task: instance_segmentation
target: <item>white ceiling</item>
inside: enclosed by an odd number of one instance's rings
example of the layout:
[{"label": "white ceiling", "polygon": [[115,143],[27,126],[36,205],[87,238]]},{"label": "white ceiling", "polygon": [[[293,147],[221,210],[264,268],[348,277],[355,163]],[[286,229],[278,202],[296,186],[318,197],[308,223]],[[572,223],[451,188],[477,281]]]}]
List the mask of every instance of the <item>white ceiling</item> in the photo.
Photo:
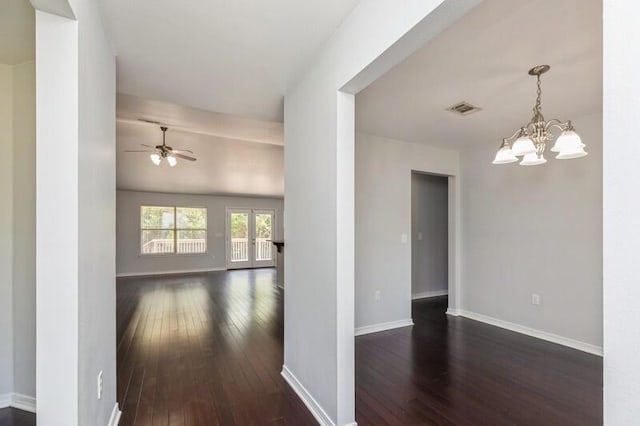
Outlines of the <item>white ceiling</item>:
[{"label": "white ceiling", "polygon": [[35,14],[29,0],[2,0],[0,7],[0,63],[5,64],[13,65],[29,61],[35,59]]},{"label": "white ceiling", "polygon": [[117,55],[118,92],[235,115],[275,121],[283,121],[283,96],[320,47],[331,35],[359,0],[334,0],[312,1],[288,0],[207,0],[158,0],[152,1],[102,0],[106,26],[112,38]]},{"label": "white ceiling", "polygon": [[123,151],[146,149],[139,144],[157,145],[161,143],[162,134],[158,126],[127,120],[119,119],[117,123],[117,188],[123,189],[158,192],[204,194],[225,194],[282,197],[284,192],[284,163],[283,146],[269,143],[247,141],[172,128],[167,131],[167,144],[175,149],[192,150],[198,161],[192,162],[178,160],[177,167],[171,168],[165,163],[156,167],[150,160],[148,153],[127,153]]},{"label": "white ceiling", "polygon": [[159,101],[146,99],[124,94],[118,94],[117,101],[117,116],[119,122],[136,122],[141,125],[146,125],[140,120],[148,120],[158,122],[174,129],[193,133],[274,145],[283,145],[284,140],[283,129],[283,123],[259,120],[208,111]]},{"label": "white ceiling", "polygon": [[[536,94],[535,78],[527,75],[528,69],[537,64],[551,64],[551,70],[543,76],[543,111],[546,118],[572,119],[602,109],[602,11],[601,0],[486,0],[437,38],[404,61],[356,96],[356,126],[359,131],[412,142],[458,148],[493,142],[498,147],[501,139],[529,121]],[[480,107],[482,111],[466,116],[458,116],[444,109],[463,100]]]}]

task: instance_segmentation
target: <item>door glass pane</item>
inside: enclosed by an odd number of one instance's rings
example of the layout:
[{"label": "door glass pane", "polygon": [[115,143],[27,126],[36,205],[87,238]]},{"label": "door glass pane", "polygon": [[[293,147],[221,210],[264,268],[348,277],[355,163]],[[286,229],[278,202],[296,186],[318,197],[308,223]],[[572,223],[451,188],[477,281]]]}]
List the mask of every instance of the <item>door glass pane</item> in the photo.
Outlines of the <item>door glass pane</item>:
[{"label": "door glass pane", "polygon": [[141,230],[141,250],[142,254],[151,254],[174,253],[174,230]]},{"label": "door glass pane", "polygon": [[249,237],[248,233],[249,217],[248,213],[238,213],[232,212],[230,215],[231,239],[231,251],[230,262],[245,262],[249,261],[248,251]]},{"label": "door glass pane", "polygon": [[257,213],[254,215],[255,219],[255,261],[268,261],[272,260],[272,213]]},{"label": "door glass pane", "polygon": [[178,230],[177,252],[190,254],[201,253],[206,253],[206,230]]}]

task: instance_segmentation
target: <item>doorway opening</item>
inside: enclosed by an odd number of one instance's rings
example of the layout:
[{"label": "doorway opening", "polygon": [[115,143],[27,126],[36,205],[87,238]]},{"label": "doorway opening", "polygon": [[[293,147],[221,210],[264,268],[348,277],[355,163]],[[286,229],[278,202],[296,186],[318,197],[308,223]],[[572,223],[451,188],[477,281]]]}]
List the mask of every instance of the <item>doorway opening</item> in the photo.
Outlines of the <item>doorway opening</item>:
[{"label": "doorway opening", "polygon": [[449,180],[447,176],[436,175],[413,171],[411,177],[411,290],[412,306],[428,303],[444,313],[448,307],[449,281]]}]

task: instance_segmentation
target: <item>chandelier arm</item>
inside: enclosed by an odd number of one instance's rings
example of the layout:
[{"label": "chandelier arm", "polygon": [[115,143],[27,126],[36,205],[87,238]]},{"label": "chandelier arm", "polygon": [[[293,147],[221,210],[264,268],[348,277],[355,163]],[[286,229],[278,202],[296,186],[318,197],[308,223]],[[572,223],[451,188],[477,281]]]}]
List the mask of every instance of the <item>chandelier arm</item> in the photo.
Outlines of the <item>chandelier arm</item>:
[{"label": "chandelier arm", "polygon": [[552,119],[547,122],[545,126],[545,130],[549,130],[553,128],[556,128],[562,131],[568,130],[572,128],[572,124],[571,120],[565,121],[563,122],[557,119]]},{"label": "chandelier arm", "polygon": [[522,133],[522,129],[524,129],[524,127],[522,127],[517,130],[510,136],[506,138],[502,138],[505,140],[510,142],[516,139],[521,136]]},{"label": "chandelier arm", "polygon": [[553,119],[546,123],[545,128],[547,132],[555,137],[558,137],[555,135],[553,135],[552,129],[558,129],[561,134],[566,131],[573,130],[572,121],[570,120],[563,122],[557,119]]}]

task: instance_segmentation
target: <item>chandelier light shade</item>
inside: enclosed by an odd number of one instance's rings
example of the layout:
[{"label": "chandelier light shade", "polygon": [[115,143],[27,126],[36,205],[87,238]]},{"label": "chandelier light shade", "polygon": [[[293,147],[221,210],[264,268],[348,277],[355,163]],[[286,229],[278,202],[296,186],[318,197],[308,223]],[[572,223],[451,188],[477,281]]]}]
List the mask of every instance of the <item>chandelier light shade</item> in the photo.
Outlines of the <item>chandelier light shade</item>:
[{"label": "chandelier light shade", "polygon": [[504,138],[492,164],[506,164],[519,161],[517,157],[523,157],[519,164],[525,166],[541,165],[547,162],[543,155],[547,145],[555,136],[550,131],[555,128],[560,133],[550,151],[558,154],[555,159],[572,159],[584,157],[588,154],[585,150],[580,136],[576,133],[571,120],[563,122],[557,119],[545,120],[542,113],[541,100],[542,93],[541,84],[541,75],[550,70],[550,65],[539,65],[529,70],[529,75],[537,76],[537,95],[536,102],[533,108],[533,116],[530,122],[515,132],[509,138]]},{"label": "chandelier light shade", "polygon": [[514,155],[511,147],[506,139],[503,139],[503,142],[494,159],[493,164],[506,164],[516,162],[518,161],[518,158]]},{"label": "chandelier light shade", "polygon": [[534,152],[532,153],[525,154],[523,159],[520,163],[520,165],[526,166],[530,166],[539,165],[546,163],[548,161],[544,158],[543,154],[538,154]]}]

